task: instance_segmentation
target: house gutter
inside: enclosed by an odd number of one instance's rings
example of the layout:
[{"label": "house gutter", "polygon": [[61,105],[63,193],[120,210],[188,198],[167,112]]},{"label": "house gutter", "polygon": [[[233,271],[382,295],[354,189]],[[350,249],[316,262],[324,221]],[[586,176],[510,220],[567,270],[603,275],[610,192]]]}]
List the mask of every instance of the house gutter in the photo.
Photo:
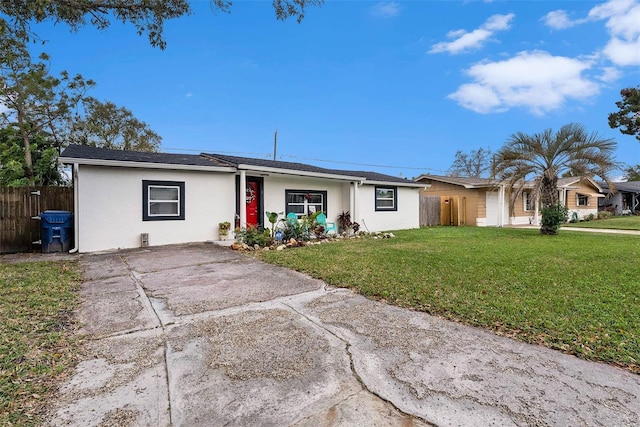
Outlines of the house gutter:
[{"label": "house gutter", "polygon": [[78,252],[79,246],[79,223],[78,212],[79,200],[78,195],[79,191],[78,186],[78,171],[79,167],[78,163],[73,163],[72,170],[72,178],[74,197],[74,212],[73,216],[74,230],[74,247],[68,251],[71,254]]},{"label": "house gutter", "polygon": [[363,180],[360,184],[379,185],[385,185],[389,186],[389,185],[401,187],[411,187],[419,189],[426,189],[432,186],[431,185],[422,183],[412,182],[405,182],[385,181]]},{"label": "house gutter", "polygon": [[123,161],[96,159],[90,159],[66,157],[60,157],[59,162],[67,164],[80,164],[94,166],[128,167],[133,168],[159,169],[178,170],[204,171],[227,172],[231,173],[236,172],[236,168],[232,167],[208,166],[160,163],[144,162]]},{"label": "house gutter", "polygon": [[355,180],[366,181],[364,177],[353,176],[315,172],[293,170],[269,167],[244,164],[240,164],[236,167],[240,170],[253,171],[259,172],[301,176],[339,180],[351,182]]}]

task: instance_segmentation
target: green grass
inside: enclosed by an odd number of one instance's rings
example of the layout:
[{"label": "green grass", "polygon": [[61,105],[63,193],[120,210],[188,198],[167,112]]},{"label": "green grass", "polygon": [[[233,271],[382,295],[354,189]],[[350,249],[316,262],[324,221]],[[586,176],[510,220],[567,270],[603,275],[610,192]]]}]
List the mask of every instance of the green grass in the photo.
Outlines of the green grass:
[{"label": "green grass", "polygon": [[602,361],[622,366],[636,373],[640,371],[640,283],[638,264],[640,253],[640,240],[639,236],[563,232],[556,236],[541,236],[537,230],[466,227],[437,227],[397,232],[394,239],[357,239],[282,251],[259,252],[259,256],[266,261],[302,271],[336,286],[350,288],[366,296],[492,330],[527,342],[540,344],[591,360]]},{"label": "green grass", "polygon": [[572,227],[595,228],[610,229],[633,230],[640,230],[640,216],[619,216],[600,220],[585,221],[574,223],[569,223],[562,226]]},{"label": "green grass", "polygon": [[54,389],[55,381],[64,374],[64,370],[73,364],[76,356],[76,342],[72,335],[73,324],[71,314],[77,303],[77,289],[80,278],[76,264],[68,262],[31,262],[15,264],[0,264],[0,426],[29,426],[38,424],[48,397]]}]

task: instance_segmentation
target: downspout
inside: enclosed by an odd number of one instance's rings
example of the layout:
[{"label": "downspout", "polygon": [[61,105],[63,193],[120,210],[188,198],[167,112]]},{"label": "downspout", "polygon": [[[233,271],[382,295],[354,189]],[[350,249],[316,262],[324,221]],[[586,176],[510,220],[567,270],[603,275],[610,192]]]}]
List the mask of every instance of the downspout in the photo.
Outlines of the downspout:
[{"label": "downspout", "polygon": [[240,198],[239,203],[240,228],[246,228],[247,219],[246,212],[246,171],[241,169],[240,174],[239,193],[238,197]]},{"label": "downspout", "polygon": [[78,252],[79,246],[79,221],[78,214],[79,200],[78,196],[79,192],[78,185],[78,169],[79,167],[77,163],[74,163],[72,167],[72,178],[74,198],[74,213],[73,217],[74,227],[74,247],[68,251],[71,254]]},{"label": "downspout", "polygon": [[499,191],[499,210],[498,223],[498,227],[503,227],[504,225],[504,214],[505,190],[504,185],[501,185]]},{"label": "downspout", "polygon": [[358,182],[354,182],[354,199],[352,215],[351,216],[352,222],[358,222],[358,188],[359,184]]}]

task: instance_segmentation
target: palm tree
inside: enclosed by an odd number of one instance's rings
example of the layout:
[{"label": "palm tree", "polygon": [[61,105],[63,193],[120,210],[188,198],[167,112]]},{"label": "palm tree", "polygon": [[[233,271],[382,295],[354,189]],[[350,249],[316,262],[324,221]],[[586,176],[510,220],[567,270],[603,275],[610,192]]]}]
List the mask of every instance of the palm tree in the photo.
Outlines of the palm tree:
[{"label": "palm tree", "polygon": [[551,211],[559,206],[559,196],[557,188],[558,177],[568,172],[574,175],[591,177],[598,176],[610,185],[612,185],[607,174],[618,166],[613,157],[617,143],[612,139],[603,139],[596,132],[588,134],[582,125],[573,123],[562,126],[555,134],[551,128],[531,136],[520,132],[511,135],[505,144],[496,154],[492,171],[494,176],[505,182],[513,200],[521,194],[526,180],[534,179],[535,185],[532,196],[540,198],[543,210],[541,234],[556,234],[560,221],[554,226],[550,226],[545,219],[545,208]]}]

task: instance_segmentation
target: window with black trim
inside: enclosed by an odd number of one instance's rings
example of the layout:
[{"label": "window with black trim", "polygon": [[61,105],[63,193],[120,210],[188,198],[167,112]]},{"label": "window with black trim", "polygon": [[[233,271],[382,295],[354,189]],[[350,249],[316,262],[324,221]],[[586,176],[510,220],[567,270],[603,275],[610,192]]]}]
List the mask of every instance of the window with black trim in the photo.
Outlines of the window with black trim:
[{"label": "window with black trim", "polygon": [[375,186],[375,211],[397,211],[397,187],[393,186]]},{"label": "window with black trim", "polygon": [[291,212],[295,213],[299,217],[321,211],[327,213],[327,191],[307,190],[285,190],[286,210],[287,214]]},{"label": "window with black trim", "polygon": [[174,181],[159,181],[143,180],[143,221],[172,220],[185,220],[185,183]]},{"label": "window with black trim", "polygon": [[589,202],[589,196],[584,194],[577,193],[576,202],[577,206],[588,206]]},{"label": "window with black trim", "polygon": [[523,209],[525,212],[528,211],[532,211],[533,209],[533,202],[531,193],[527,191],[526,191],[522,193],[523,201]]}]

